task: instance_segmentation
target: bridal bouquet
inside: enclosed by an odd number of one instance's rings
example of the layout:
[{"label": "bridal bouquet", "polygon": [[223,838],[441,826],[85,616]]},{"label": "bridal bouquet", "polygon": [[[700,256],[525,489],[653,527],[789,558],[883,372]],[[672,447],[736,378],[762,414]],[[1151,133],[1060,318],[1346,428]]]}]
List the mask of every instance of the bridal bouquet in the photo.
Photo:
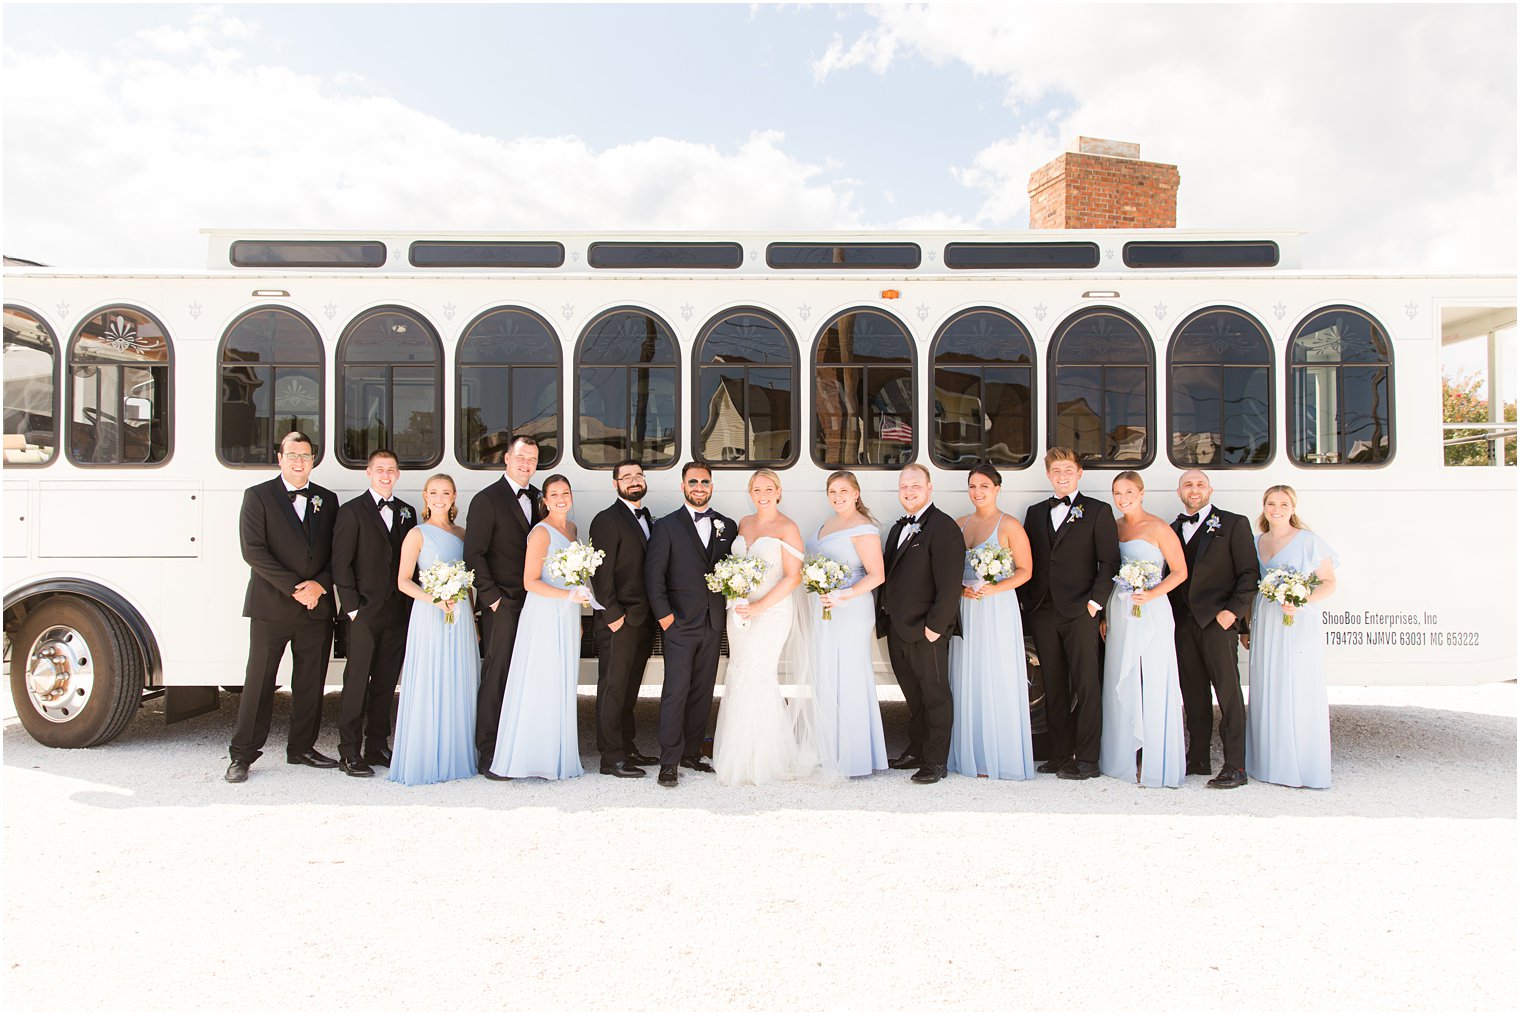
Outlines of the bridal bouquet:
[{"label": "bridal bouquet", "polygon": [[547,564],[548,572],[568,587],[585,591],[595,607],[595,602],[589,591],[588,583],[605,558],[605,552],[595,549],[590,541],[582,542],[576,541],[549,556]]},{"label": "bridal bouquet", "polygon": [[[465,600],[474,586],[474,572],[466,568],[464,562],[460,561],[440,561],[421,571],[419,575],[419,586],[432,598],[432,602],[454,604]],[[445,612],[446,623],[451,624],[455,623],[455,613],[452,609]]]},{"label": "bridal bouquet", "polygon": [[[729,555],[718,561],[712,572],[705,576],[708,589],[723,595],[731,607],[742,604],[748,605],[747,595],[764,580],[769,567],[768,561],[757,557]],[[744,628],[748,626],[748,622],[742,618],[735,618],[739,627]]]},{"label": "bridal bouquet", "polygon": [[1011,550],[999,544],[986,544],[967,551],[967,560],[978,577],[977,581],[964,583],[974,588],[999,581],[1012,575],[1014,571],[1014,567]]},{"label": "bridal bouquet", "polygon": [[[1121,592],[1128,594],[1153,588],[1160,584],[1162,577],[1162,566],[1154,561],[1139,559],[1131,559],[1123,561],[1114,580]],[[1134,618],[1142,616],[1140,603],[1131,606],[1131,613]]]},{"label": "bridal bouquet", "polygon": [[[1312,590],[1321,584],[1321,580],[1313,573],[1300,572],[1285,568],[1274,568],[1259,582],[1258,591],[1266,600],[1282,605],[1291,604],[1298,608],[1305,605]],[[1294,617],[1285,613],[1283,617],[1283,625],[1293,625]]]},{"label": "bridal bouquet", "polygon": [[[841,588],[849,577],[850,571],[840,562],[823,554],[815,554],[805,559],[802,566],[802,575],[804,587],[807,592],[820,595],[828,595]],[[822,612],[822,620],[832,620],[830,608],[825,607]]]}]

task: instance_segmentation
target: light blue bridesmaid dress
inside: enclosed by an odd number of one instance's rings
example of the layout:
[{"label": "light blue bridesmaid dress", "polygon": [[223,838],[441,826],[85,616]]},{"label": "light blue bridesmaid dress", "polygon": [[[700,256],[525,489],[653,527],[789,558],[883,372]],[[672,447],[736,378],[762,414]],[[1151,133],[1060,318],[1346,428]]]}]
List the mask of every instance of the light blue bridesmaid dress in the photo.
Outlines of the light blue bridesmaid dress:
[{"label": "light blue bridesmaid dress", "polygon": [[[1319,609],[1299,608],[1291,625],[1284,625],[1281,606],[1257,595],[1250,623],[1249,684],[1246,738],[1246,771],[1250,778],[1287,786],[1327,788],[1331,785],[1331,749],[1328,701],[1323,662],[1323,635]],[[1301,530],[1275,556],[1264,562],[1258,556],[1260,577],[1278,566],[1312,574],[1327,557],[1336,568],[1340,560],[1328,543],[1311,531]]]},{"label": "light blue bridesmaid dress", "polygon": [[[1142,751],[1138,780],[1143,787],[1181,787],[1185,773],[1185,743],[1173,615],[1169,598],[1163,594],[1142,604],[1140,618],[1132,616],[1133,601],[1116,587],[1106,607],[1107,634],[1102,695],[1102,727],[1099,764],[1101,773],[1128,781],[1136,779],[1136,750]],[[1166,567],[1161,549],[1145,540],[1127,540],[1120,543],[1122,560],[1145,559]]]},{"label": "light blue bridesmaid dress", "polygon": [[[449,625],[443,612],[433,603],[413,600],[400,684],[400,702],[388,780],[411,786],[473,777],[477,772],[474,735],[480,667],[480,658],[474,618],[468,600],[455,605],[455,622]],[[435,525],[423,524],[417,527],[423,542],[417,565],[423,570],[437,563],[463,560],[463,540]]]},{"label": "light blue bridesmaid dress", "polygon": [[[947,762],[947,770],[967,775],[1019,780],[1030,779],[1034,773],[1024,638],[1016,593],[1006,592],[982,599],[960,601],[960,634],[952,639],[949,650],[949,672],[954,716]],[[964,570],[964,582],[978,580],[968,552]],[[997,526],[978,548],[995,543],[1002,516]]]},{"label": "light blue bridesmaid dress", "polygon": [[[568,599],[547,597],[529,591],[520,617],[506,685],[506,690],[491,773],[512,778],[566,779],[582,775],[577,724],[577,689],[581,635],[581,605]],[[536,526],[548,532],[550,541],[541,580],[560,589],[568,587],[548,572],[548,557],[570,545],[570,540],[543,521]]]},{"label": "light blue bridesmaid dress", "polygon": [[[813,635],[814,661],[813,680],[824,769],[847,777],[864,776],[887,768],[887,757],[872,656],[875,635],[874,596],[864,595],[834,605],[829,621],[821,621],[822,609],[817,594],[807,596]],[[823,536],[815,535],[806,545],[807,555],[822,554],[840,562],[851,571],[843,587],[848,588],[862,579],[866,571],[852,539],[865,534],[879,541],[881,532],[873,525],[859,525]]]}]

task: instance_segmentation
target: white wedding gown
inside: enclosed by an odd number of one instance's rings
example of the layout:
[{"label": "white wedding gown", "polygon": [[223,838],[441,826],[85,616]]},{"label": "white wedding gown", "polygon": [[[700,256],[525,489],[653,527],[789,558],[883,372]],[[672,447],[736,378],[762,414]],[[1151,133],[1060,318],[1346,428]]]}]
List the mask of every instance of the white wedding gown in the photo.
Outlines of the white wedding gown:
[{"label": "white wedding gown", "polygon": [[[758,785],[810,776],[818,767],[815,751],[799,743],[793,719],[781,694],[778,671],[784,648],[793,631],[795,596],[789,596],[741,626],[735,613],[730,609],[727,626],[730,654],[714,739],[713,765],[720,785]],[[790,545],[774,537],[760,537],[751,548],[742,535],[735,542],[732,553],[762,558],[769,565],[764,580],[747,598],[754,603],[768,593],[782,577],[782,553],[803,556]]]}]

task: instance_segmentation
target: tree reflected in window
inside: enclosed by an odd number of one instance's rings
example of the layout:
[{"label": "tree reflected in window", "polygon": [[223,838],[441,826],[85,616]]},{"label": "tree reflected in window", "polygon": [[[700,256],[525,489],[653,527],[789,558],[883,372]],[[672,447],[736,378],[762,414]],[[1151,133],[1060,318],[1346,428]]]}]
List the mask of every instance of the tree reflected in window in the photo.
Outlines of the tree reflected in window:
[{"label": "tree reflected in window", "polygon": [[441,343],[431,325],[413,312],[387,306],[366,312],[349,325],[338,345],[338,395],[342,430],[338,459],[346,466],[364,467],[371,452],[387,447],[395,453],[402,468],[431,467],[442,459]]},{"label": "tree reflected in window", "polygon": [[588,467],[611,467],[624,458],[635,458],[647,468],[667,467],[675,462],[678,439],[678,393],[679,371],[675,338],[667,324],[644,311],[625,308],[606,312],[591,323],[582,336],[577,351],[576,460]]},{"label": "tree reflected in window", "polygon": [[900,466],[912,462],[915,448],[914,415],[916,400],[912,342],[905,327],[894,318],[875,310],[857,309],[838,314],[819,334],[813,356],[815,380],[813,454],[816,464],[829,468]]},{"label": "tree reflected in window", "polygon": [[1052,444],[1074,448],[1084,466],[1132,468],[1150,463],[1154,455],[1150,424],[1154,416],[1153,351],[1149,338],[1139,324],[1122,312],[1111,308],[1097,308],[1076,314],[1061,325],[1051,342],[1052,385],[1049,426]]},{"label": "tree reflected in window", "polygon": [[1170,460],[1179,466],[1209,469],[1268,465],[1272,457],[1271,348],[1264,328],[1248,315],[1236,310],[1217,308],[1194,313],[1176,330],[1169,356]]},{"label": "tree reflected in window", "polygon": [[759,310],[730,310],[709,322],[698,338],[696,355],[697,373],[694,406],[694,458],[715,466],[785,466],[795,461],[796,455],[798,352],[790,332],[774,317]]},{"label": "tree reflected in window", "polygon": [[934,385],[933,421],[934,427],[933,461],[948,468],[968,468],[980,461],[1016,468],[1028,467],[1034,455],[1034,392],[1032,343],[1028,331],[1014,317],[998,310],[980,309],[963,312],[945,325],[935,340],[932,357]]},{"label": "tree reflected in window", "polygon": [[506,451],[515,435],[533,436],[538,442],[540,467],[554,466],[559,460],[562,446],[560,435],[560,341],[550,325],[536,314],[518,308],[500,308],[485,313],[468,327],[458,345],[456,438],[458,459],[467,468],[500,468]]},{"label": "tree reflected in window", "polygon": [[1386,330],[1370,316],[1348,307],[1335,307],[1317,312],[1296,329],[1289,344],[1289,445],[1295,463],[1309,466],[1380,465],[1391,459],[1393,452],[1392,364],[1391,349]]}]

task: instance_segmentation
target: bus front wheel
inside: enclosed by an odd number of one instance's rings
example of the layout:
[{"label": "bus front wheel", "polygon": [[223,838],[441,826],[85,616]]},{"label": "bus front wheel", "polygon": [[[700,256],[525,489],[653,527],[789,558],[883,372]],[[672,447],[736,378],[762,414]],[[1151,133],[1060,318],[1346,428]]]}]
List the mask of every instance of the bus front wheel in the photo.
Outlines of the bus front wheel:
[{"label": "bus front wheel", "polygon": [[47,747],[84,748],[109,742],[123,730],[139,706],[145,679],[141,650],[125,625],[114,613],[84,598],[60,596],[47,600],[30,612],[15,632],[11,665],[11,690],[18,717],[30,736]]}]

